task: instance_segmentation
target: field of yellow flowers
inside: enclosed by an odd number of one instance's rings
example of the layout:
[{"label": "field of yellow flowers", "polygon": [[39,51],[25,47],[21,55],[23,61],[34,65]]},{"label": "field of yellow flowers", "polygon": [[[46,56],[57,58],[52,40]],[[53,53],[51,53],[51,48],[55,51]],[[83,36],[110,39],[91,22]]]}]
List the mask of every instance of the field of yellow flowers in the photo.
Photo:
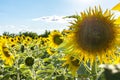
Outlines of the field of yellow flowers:
[{"label": "field of yellow flowers", "polygon": [[[64,35],[57,30],[52,32],[48,35],[47,35],[48,37],[39,36],[29,37],[31,36],[20,35],[12,36],[4,35],[0,37],[0,65],[1,63],[0,70],[0,80],[52,80],[57,79],[61,80],[66,79],[72,79],[71,74],[68,70],[68,69],[62,66],[63,62],[62,58],[64,54],[60,51],[55,48],[64,41],[63,40],[61,37]],[[53,37],[55,37],[54,39],[53,41]],[[55,42],[56,44],[53,43]]]}]

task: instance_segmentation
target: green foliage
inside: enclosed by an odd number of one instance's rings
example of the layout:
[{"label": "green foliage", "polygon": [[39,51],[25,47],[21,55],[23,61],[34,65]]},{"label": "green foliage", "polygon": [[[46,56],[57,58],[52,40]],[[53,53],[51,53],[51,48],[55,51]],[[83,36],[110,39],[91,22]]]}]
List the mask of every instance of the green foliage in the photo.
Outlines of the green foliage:
[{"label": "green foliage", "polygon": [[24,33],[20,32],[19,35],[21,36],[22,35],[32,37],[30,38],[34,39],[38,37],[38,34],[34,32],[22,32]]},{"label": "green foliage", "polygon": [[41,37],[48,37],[48,36],[50,33],[50,31],[45,30],[45,32],[44,33],[39,36]]},{"label": "green foliage", "polygon": [[[15,56],[14,63],[12,66],[9,66],[3,63],[5,62],[0,58],[0,80],[74,80],[78,79],[83,80],[81,79],[90,80],[88,79],[93,80],[95,79],[91,78],[92,77],[94,76],[91,71],[91,67],[89,61],[87,65],[84,65],[84,63],[80,63],[80,66],[77,72],[77,76],[73,77],[71,72],[67,67],[63,67],[63,63],[64,63],[62,59],[63,58],[65,54],[64,53],[63,54],[64,50],[63,48],[58,48],[60,49],[53,48],[55,52],[54,54],[50,55],[47,51],[48,48],[52,48],[48,46],[50,45],[49,44],[45,45],[43,45],[43,42],[39,39],[42,38],[47,38],[50,33],[50,32],[46,30],[44,34],[39,35],[35,33],[31,32],[27,32],[16,34],[11,34],[7,32],[3,33],[4,36],[12,37],[14,40],[14,37],[23,35],[26,37],[28,36],[32,38],[32,41],[30,42],[26,42],[27,45],[25,45],[22,43],[26,40],[23,39],[23,42],[16,42],[14,47],[9,46],[10,53],[11,53]],[[109,79],[116,80],[120,80],[116,78],[116,79],[113,77],[119,77],[120,74],[119,73],[117,74],[111,75],[113,74],[105,74],[111,72],[107,71],[106,72],[98,74],[96,74],[100,76],[98,80],[111,80]],[[98,65],[97,67],[98,72],[102,70],[98,68]],[[112,75],[109,77],[107,76]],[[69,51],[68,52],[69,54]]]},{"label": "green foliage", "polygon": [[[43,45],[39,39],[34,39],[33,37],[32,42],[28,43],[30,42],[25,43],[28,45],[25,45],[23,44],[24,40],[23,38],[23,42],[16,42],[14,47],[10,47],[9,45],[10,54],[11,53],[13,54],[15,58],[14,60],[14,64],[11,66],[9,66],[3,63],[5,62],[1,60],[0,63],[0,80],[69,80],[73,78],[71,74],[66,68],[62,66],[63,62],[61,59],[63,54],[64,53],[59,52],[56,50],[55,49],[56,53],[52,55],[51,55],[47,52],[47,48],[49,48],[49,46],[45,45],[43,47]],[[27,32],[23,34],[26,36],[30,36],[30,35],[34,36],[32,35],[34,34],[30,33]],[[48,34],[47,31],[46,34]],[[23,35],[22,33],[21,35]]]}]

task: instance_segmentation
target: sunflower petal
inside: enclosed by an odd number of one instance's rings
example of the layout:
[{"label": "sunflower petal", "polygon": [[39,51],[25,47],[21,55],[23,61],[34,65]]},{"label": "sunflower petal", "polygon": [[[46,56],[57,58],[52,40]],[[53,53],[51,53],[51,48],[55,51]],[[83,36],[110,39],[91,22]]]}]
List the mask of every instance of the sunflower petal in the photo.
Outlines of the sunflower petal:
[{"label": "sunflower petal", "polygon": [[116,10],[120,11],[120,3],[119,3],[113,7],[112,10]]},{"label": "sunflower petal", "polygon": [[120,17],[118,17],[118,18],[115,22],[115,24],[120,24]]}]

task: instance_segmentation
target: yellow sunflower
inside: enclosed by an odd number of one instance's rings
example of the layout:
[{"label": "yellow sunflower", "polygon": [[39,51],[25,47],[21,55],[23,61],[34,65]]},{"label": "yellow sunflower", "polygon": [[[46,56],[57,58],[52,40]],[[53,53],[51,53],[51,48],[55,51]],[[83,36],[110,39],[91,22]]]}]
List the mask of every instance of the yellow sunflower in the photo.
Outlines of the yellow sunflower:
[{"label": "yellow sunflower", "polygon": [[25,35],[21,35],[20,38],[21,40],[25,40],[26,39]]},{"label": "yellow sunflower", "polygon": [[3,34],[2,39],[9,39],[9,37],[4,35]]},{"label": "yellow sunflower", "polygon": [[77,70],[79,69],[80,63],[79,59],[76,58],[70,55],[66,55],[68,56],[65,56],[63,60],[67,61],[63,64],[63,66],[67,66],[68,68],[71,72],[74,77],[75,75]]},{"label": "yellow sunflower", "polygon": [[6,64],[10,66],[12,66],[14,58],[13,54],[11,53],[10,52],[7,46],[6,41],[2,40],[4,41],[1,41],[0,46],[0,52],[1,56],[0,56],[3,61],[5,61],[5,65]]},{"label": "yellow sunflower", "polygon": [[25,42],[26,40],[29,44],[30,43],[32,42],[32,38],[28,36],[25,38]]},{"label": "yellow sunflower", "polygon": [[9,38],[9,42],[12,43],[16,43],[15,39],[13,38]]},{"label": "yellow sunflower", "polygon": [[43,47],[48,46],[48,40],[49,42],[48,38],[41,37],[37,39],[37,44],[40,46],[38,47]]},{"label": "yellow sunflower", "polygon": [[16,42],[20,43],[21,41],[21,37],[20,36],[16,36],[13,38],[17,41]]},{"label": "yellow sunflower", "polygon": [[49,43],[50,47],[56,48],[63,42],[62,35],[59,31],[52,31],[49,35],[48,39],[49,37]]},{"label": "yellow sunflower", "polygon": [[51,55],[55,54],[57,52],[52,48],[47,48],[47,53]]},{"label": "yellow sunflower", "polygon": [[113,18],[113,15],[110,10],[106,10],[104,13],[99,6],[94,8],[89,8],[89,10],[85,11],[80,13],[80,15],[76,15],[74,22],[70,23],[72,24],[70,27],[71,31],[69,35],[67,36],[63,45],[62,46],[66,49],[65,53],[71,54],[78,57],[80,61],[84,61],[82,62],[87,63],[89,61],[91,64],[91,66],[96,59],[97,58],[100,63],[111,63],[112,59],[116,58],[116,56],[114,52],[116,51],[117,47],[120,42],[119,36],[120,34],[120,29],[119,25],[115,24],[116,19]]}]

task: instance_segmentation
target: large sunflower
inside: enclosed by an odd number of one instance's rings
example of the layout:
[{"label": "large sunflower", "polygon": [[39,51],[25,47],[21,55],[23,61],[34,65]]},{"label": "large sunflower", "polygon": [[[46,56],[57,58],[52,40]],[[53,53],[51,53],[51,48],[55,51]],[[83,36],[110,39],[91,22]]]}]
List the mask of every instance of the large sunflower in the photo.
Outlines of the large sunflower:
[{"label": "large sunflower", "polygon": [[59,31],[52,31],[49,35],[49,43],[50,47],[56,48],[63,42],[62,35]]},{"label": "large sunflower", "polygon": [[1,40],[3,41],[0,41],[0,52],[1,56],[0,56],[3,61],[5,61],[5,64],[12,66],[14,58],[13,54],[11,53],[10,52],[8,48],[5,40]]},{"label": "large sunflower", "polygon": [[115,23],[116,19],[113,18],[113,15],[110,10],[106,10],[104,13],[99,6],[97,9],[96,7],[92,9],[90,7],[89,10],[83,12],[82,11],[80,15],[77,15],[73,18],[75,18],[74,22],[70,22],[73,24],[70,27],[71,32],[65,39],[65,41],[63,45],[66,50],[65,51],[66,53],[71,54],[78,57],[80,61],[84,61],[82,62],[87,63],[89,61],[91,64],[91,66],[96,59],[97,58],[100,63],[109,63],[113,60],[112,59],[116,58],[115,53],[113,52],[115,52],[117,48],[117,43],[118,45],[120,41],[119,37],[120,33],[119,30],[120,30],[118,25],[116,24]]}]

